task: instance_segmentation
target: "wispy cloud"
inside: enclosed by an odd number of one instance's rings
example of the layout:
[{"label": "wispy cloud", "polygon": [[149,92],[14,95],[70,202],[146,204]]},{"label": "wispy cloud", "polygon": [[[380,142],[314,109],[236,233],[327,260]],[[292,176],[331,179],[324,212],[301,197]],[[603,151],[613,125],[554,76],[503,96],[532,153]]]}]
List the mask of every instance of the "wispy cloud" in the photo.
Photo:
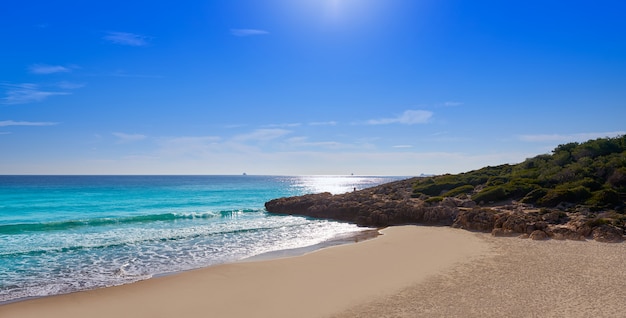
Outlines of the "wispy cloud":
[{"label": "wispy cloud", "polygon": [[56,84],[57,86],[58,87],[65,90],[71,90],[81,88],[87,85],[83,83],[76,83],[65,81],[61,81]]},{"label": "wispy cloud", "polygon": [[44,100],[49,97],[53,96],[64,95],[68,95],[72,93],[68,92],[54,91],[42,90],[37,84],[25,83],[20,84],[7,84],[1,85],[7,88],[5,97],[1,98],[0,102],[4,104],[22,104],[34,102],[39,102]]},{"label": "wispy cloud", "polygon": [[111,134],[118,138],[118,143],[130,143],[140,141],[146,139],[147,137],[146,135],[138,134],[129,134],[117,132]]},{"label": "wispy cloud", "polygon": [[269,32],[265,30],[255,29],[231,29],[230,31],[232,35],[240,37],[253,36],[261,35],[265,35],[269,34]]},{"label": "wispy cloud", "polygon": [[280,129],[259,129],[247,134],[238,135],[232,138],[235,141],[241,142],[246,141],[268,141],[279,138],[288,134],[292,132],[290,130]]},{"label": "wispy cloud", "polygon": [[391,147],[394,148],[401,148],[399,149],[406,148],[413,148],[413,146],[411,145],[395,145]]},{"label": "wispy cloud", "polygon": [[36,64],[34,64],[28,67],[29,71],[34,74],[44,74],[65,73],[69,72],[73,69],[72,68],[64,66],[56,65]]},{"label": "wispy cloud", "polygon": [[307,125],[314,126],[335,126],[339,123],[335,121],[329,121],[327,122],[312,122]]},{"label": "wispy cloud", "polygon": [[278,127],[298,127],[302,125],[301,123],[286,123],[282,124],[271,124],[264,126],[267,127],[273,127],[271,128]]},{"label": "wispy cloud", "polygon": [[367,124],[373,125],[396,124],[404,124],[406,125],[421,124],[429,122],[433,115],[433,112],[424,110],[406,110],[401,115],[392,118],[388,118],[374,119],[367,121]]},{"label": "wispy cloud", "polygon": [[164,78],[164,76],[158,75],[137,74],[128,73],[127,71],[123,70],[116,70],[116,71],[105,74],[104,76],[108,76],[126,78],[142,78],[157,79]]},{"label": "wispy cloud", "polygon": [[450,107],[456,106],[460,106],[464,104],[465,103],[454,101],[448,101],[444,103],[443,102],[443,106]]},{"label": "wispy cloud", "polygon": [[519,140],[529,142],[581,142],[586,141],[590,139],[594,139],[608,137],[613,137],[626,134],[626,131],[616,131],[612,132],[595,132],[587,133],[565,134],[546,134],[524,135],[519,135],[518,138]]},{"label": "wispy cloud", "polygon": [[125,32],[107,32],[103,39],[115,44],[131,46],[145,46],[149,44],[149,37],[142,35],[133,33]]},{"label": "wispy cloud", "polygon": [[339,149],[348,147],[349,146],[336,141],[309,141],[309,137],[300,136],[298,137],[293,137],[288,139],[287,141],[290,146],[297,147],[307,147],[320,148],[335,149]]},{"label": "wispy cloud", "polygon": [[58,125],[58,123],[54,122],[36,122],[20,121],[7,120],[3,121],[0,121],[0,127],[15,126],[49,126]]}]

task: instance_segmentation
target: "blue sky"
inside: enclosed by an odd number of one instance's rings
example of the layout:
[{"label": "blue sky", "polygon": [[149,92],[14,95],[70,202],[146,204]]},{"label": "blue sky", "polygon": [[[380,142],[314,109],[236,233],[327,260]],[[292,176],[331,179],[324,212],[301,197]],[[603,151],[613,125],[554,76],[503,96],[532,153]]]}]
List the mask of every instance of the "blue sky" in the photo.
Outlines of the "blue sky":
[{"label": "blue sky", "polygon": [[23,1],[4,1],[0,7],[0,174],[243,174],[328,174],[409,175],[462,172],[490,165],[519,162],[565,143],[626,133],[626,3],[622,1],[533,1],[351,0],[109,1]]}]

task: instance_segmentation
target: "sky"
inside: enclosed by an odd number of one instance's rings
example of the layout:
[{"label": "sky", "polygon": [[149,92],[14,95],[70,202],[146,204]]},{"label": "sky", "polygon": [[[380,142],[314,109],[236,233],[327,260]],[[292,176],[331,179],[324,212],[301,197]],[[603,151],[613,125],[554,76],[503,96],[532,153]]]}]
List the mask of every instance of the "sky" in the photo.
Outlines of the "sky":
[{"label": "sky", "polygon": [[146,174],[389,175],[407,176],[464,172],[490,165],[519,162],[554,149],[558,144],[626,134],[626,1],[377,0],[81,1],[42,1],[20,0],[0,3],[0,174]]}]

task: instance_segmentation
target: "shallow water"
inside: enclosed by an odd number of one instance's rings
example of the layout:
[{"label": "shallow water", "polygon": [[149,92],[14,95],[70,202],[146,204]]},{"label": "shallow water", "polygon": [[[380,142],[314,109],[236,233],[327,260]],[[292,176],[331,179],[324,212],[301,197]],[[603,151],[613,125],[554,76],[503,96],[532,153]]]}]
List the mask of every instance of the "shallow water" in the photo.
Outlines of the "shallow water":
[{"label": "shallow water", "polygon": [[329,176],[308,176],[296,177],[274,176],[0,176],[0,290],[0,303],[28,297],[44,296],[128,283],[164,274],[235,261],[270,252],[302,248],[364,230],[351,224],[293,216],[271,215],[264,210],[264,202],[279,197],[321,192],[342,193],[400,179],[395,177]]}]

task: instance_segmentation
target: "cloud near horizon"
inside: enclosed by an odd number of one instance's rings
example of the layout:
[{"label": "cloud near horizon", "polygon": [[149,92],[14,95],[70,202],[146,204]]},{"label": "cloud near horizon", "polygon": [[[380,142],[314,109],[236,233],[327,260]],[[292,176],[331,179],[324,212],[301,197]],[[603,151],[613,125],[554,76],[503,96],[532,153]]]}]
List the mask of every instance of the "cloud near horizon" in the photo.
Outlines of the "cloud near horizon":
[{"label": "cloud near horizon", "polygon": [[423,124],[429,122],[433,115],[433,112],[424,110],[406,110],[400,115],[396,117],[390,118],[374,119],[367,121],[367,124],[372,125],[398,124],[412,125],[415,124]]},{"label": "cloud near horizon", "polygon": [[104,36],[103,39],[115,44],[130,46],[136,46],[136,47],[148,45],[148,40],[149,38],[143,35],[126,32],[107,32],[107,35]]},{"label": "cloud near horizon", "polygon": [[261,35],[265,35],[269,34],[269,32],[265,30],[255,29],[231,29],[230,32],[233,35],[239,37],[254,36]]},{"label": "cloud near horizon", "polygon": [[282,129],[257,129],[252,132],[247,134],[243,134],[235,136],[232,139],[239,142],[248,141],[269,141],[274,139],[279,138],[292,132],[293,131]]},{"label": "cloud near horizon", "polygon": [[118,143],[128,143],[140,141],[146,139],[147,137],[146,135],[138,134],[129,134],[117,132],[111,134],[118,138]]}]

